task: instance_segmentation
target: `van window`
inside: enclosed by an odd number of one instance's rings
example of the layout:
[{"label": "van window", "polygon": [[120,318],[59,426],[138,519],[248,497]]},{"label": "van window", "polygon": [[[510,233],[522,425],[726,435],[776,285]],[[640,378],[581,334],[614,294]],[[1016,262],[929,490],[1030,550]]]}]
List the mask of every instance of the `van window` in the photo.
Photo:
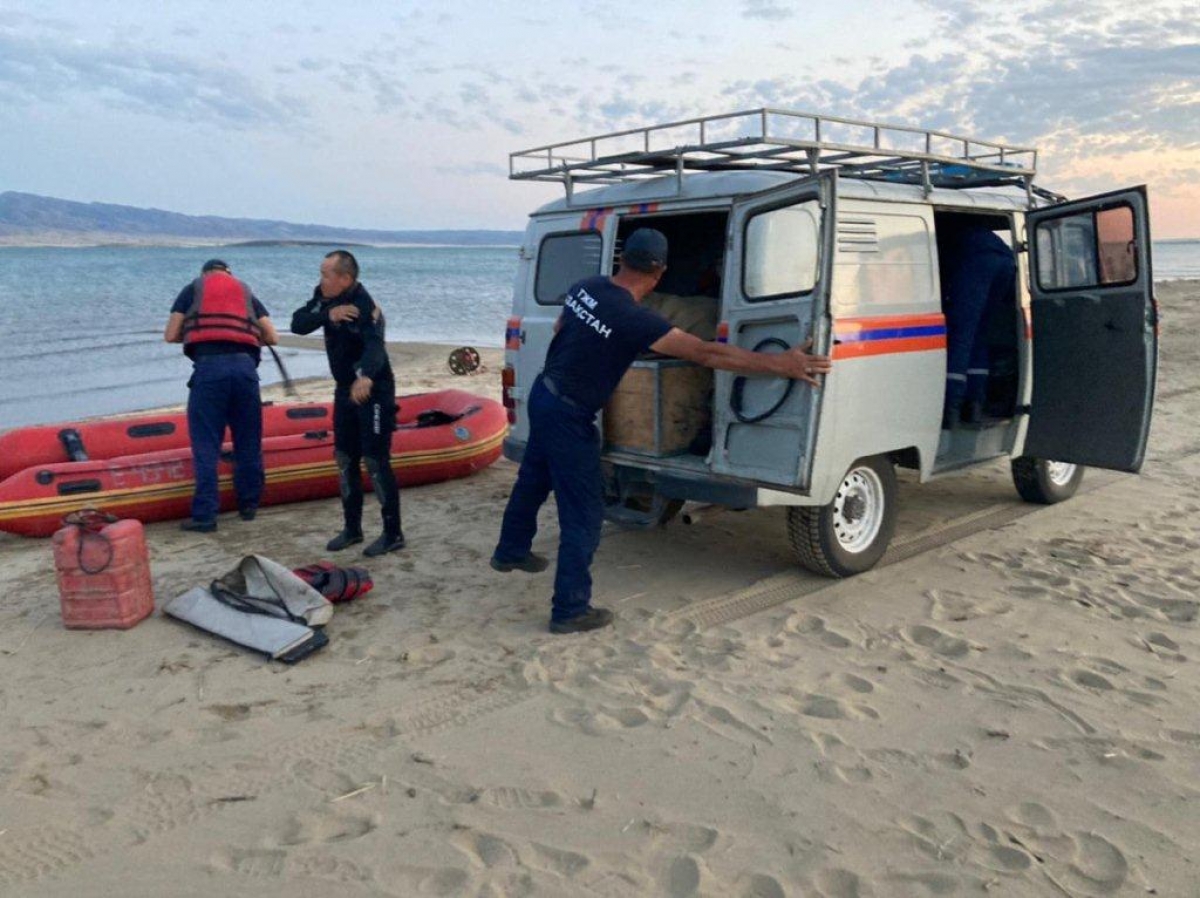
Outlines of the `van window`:
[{"label": "van window", "polygon": [[1042,290],[1050,290],[1125,284],[1136,282],[1138,270],[1133,210],[1129,206],[1121,205],[1094,212],[1090,210],[1061,218],[1040,222],[1036,232],[1038,256],[1038,283]]},{"label": "van window", "polygon": [[766,211],[753,216],[747,221],[743,265],[743,293],[749,301],[761,301],[810,292],[816,284],[821,213],[820,202],[814,199],[802,203]]},{"label": "van window", "polygon": [[542,305],[561,305],[570,287],[579,280],[601,273],[602,236],[597,230],[573,233],[549,235],[542,241],[538,255],[538,264],[535,282],[535,300]]}]

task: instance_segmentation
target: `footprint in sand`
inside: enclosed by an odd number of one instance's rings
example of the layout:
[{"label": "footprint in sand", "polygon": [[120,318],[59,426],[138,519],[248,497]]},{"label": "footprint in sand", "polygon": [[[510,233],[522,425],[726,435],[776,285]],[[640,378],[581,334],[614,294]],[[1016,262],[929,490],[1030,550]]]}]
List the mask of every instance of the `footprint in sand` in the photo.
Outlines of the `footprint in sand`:
[{"label": "footprint in sand", "polygon": [[815,880],[815,886],[818,894],[823,898],[866,898],[873,893],[865,888],[863,883],[857,875],[847,870],[834,868],[823,870],[818,873]]},{"label": "footprint in sand", "polygon": [[691,856],[683,856],[673,860],[669,866],[662,880],[663,893],[674,898],[685,898],[699,894],[701,879],[701,868],[699,862]]},{"label": "footprint in sand", "polygon": [[806,716],[822,719],[836,720],[845,719],[850,716],[846,708],[839,699],[822,695],[810,695],[802,704],[800,712]]},{"label": "footprint in sand", "polygon": [[489,833],[466,830],[458,833],[452,840],[460,850],[479,863],[488,868],[516,866],[518,862],[517,853],[506,841]]},{"label": "footprint in sand", "polygon": [[278,843],[287,846],[348,841],[362,838],[376,829],[380,823],[376,816],[353,812],[320,810],[304,812],[294,815],[283,828]]},{"label": "footprint in sand", "polygon": [[988,600],[980,601],[963,593],[940,589],[929,589],[925,595],[931,600],[930,617],[935,620],[957,622],[980,618],[1005,614],[1012,610],[1011,603],[999,600]]},{"label": "footprint in sand", "polygon": [[1114,689],[1113,683],[1106,678],[1098,674],[1084,670],[1075,670],[1068,673],[1068,678],[1076,684],[1085,688],[1100,691],[1109,691]]},{"label": "footprint in sand", "polygon": [[565,878],[569,879],[577,875],[589,867],[591,862],[586,855],[538,843],[531,843],[540,867]]},{"label": "footprint in sand", "polygon": [[970,650],[970,644],[965,640],[951,635],[932,627],[920,625],[907,628],[906,635],[911,641],[944,657],[957,658],[965,656]]},{"label": "footprint in sand", "polygon": [[552,791],[534,791],[513,787],[494,787],[485,789],[478,793],[478,800],[492,806],[505,810],[532,810],[561,807],[564,803],[562,796]]},{"label": "footprint in sand", "polygon": [[1180,662],[1187,661],[1187,656],[1181,653],[1179,644],[1163,633],[1154,632],[1147,634],[1144,638],[1144,642],[1151,652],[1157,656]]},{"label": "footprint in sand", "polygon": [[252,878],[272,878],[282,876],[287,859],[287,851],[280,849],[249,850],[233,849],[226,853],[221,854],[213,860],[212,865],[219,872],[232,872]]},{"label": "footprint in sand", "polygon": [[816,616],[806,615],[797,622],[789,621],[786,628],[793,632],[813,636],[827,646],[837,649],[848,648],[853,644],[851,640],[836,631],[828,629],[825,620]]},{"label": "footprint in sand", "polygon": [[388,894],[413,895],[429,895],[448,898],[465,894],[471,877],[467,871],[451,867],[443,868],[432,868],[412,866],[404,866],[397,869],[388,871],[389,883],[396,891]]},{"label": "footprint in sand", "polygon": [[1074,845],[1074,857],[1069,866],[1071,873],[1081,881],[1085,889],[1099,889],[1105,892],[1114,892],[1124,884],[1129,872],[1128,863],[1122,851],[1113,843],[1094,833],[1077,833],[1072,838]]},{"label": "footprint in sand", "polygon": [[774,877],[764,874],[751,874],[739,893],[740,898],[786,898],[787,893],[779,882]]},{"label": "footprint in sand", "polygon": [[1174,742],[1181,744],[1196,746],[1200,746],[1200,732],[1169,729],[1164,732],[1165,737]]}]

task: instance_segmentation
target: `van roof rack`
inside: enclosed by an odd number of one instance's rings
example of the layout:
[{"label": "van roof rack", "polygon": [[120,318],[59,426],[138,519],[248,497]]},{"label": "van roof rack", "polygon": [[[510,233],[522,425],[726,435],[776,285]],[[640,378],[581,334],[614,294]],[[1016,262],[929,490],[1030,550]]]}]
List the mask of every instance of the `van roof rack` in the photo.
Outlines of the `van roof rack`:
[{"label": "van roof rack", "polygon": [[684,171],[780,171],[808,175],[835,168],[845,177],[921,185],[927,196],[932,189],[1018,185],[1025,189],[1032,205],[1037,156],[1036,148],[1011,146],[940,131],[841,118],[766,107],[672,122],[543,146],[510,154],[510,179],[562,182],[570,203],[576,185],[627,183],[659,176],[674,170],[680,193]]}]

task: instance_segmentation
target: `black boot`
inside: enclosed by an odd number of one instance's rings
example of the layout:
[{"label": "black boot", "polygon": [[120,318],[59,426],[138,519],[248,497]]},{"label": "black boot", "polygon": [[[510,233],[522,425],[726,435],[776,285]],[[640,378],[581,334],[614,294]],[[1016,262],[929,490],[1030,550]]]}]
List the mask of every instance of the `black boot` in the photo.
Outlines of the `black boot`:
[{"label": "black boot", "polygon": [[348,529],[344,529],[326,544],[326,550],[332,552],[340,551],[351,545],[363,542],[363,535],[361,531],[353,531]]},{"label": "black boot", "polygon": [[554,634],[571,634],[589,631],[611,625],[615,615],[607,609],[596,607],[590,607],[582,614],[564,621],[551,621],[549,625],[549,631]]},{"label": "black boot", "polygon": [[369,557],[378,556],[405,548],[406,543],[403,533],[389,534],[385,533],[363,550],[363,555]]}]

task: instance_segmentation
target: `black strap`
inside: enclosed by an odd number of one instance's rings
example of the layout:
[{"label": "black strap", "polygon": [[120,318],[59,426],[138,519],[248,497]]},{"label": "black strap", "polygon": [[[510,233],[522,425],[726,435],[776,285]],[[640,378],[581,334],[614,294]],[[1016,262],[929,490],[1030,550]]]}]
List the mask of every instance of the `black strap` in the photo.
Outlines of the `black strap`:
[{"label": "black strap", "polygon": [[[735,416],[740,423],[751,424],[760,422],[770,417],[780,410],[790,396],[795,385],[795,381],[790,378],[786,380],[786,387],[777,402],[764,412],[756,415],[745,415],[742,409],[744,390],[747,378],[743,376],[737,376],[731,387],[730,404]],[[776,345],[786,351],[790,349],[790,345],[780,338],[776,337],[767,337],[759,342],[754,348],[753,352],[760,352],[765,346]]]},{"label": "black strap", "polygon": [[274,597],[251,596],[236,592],[218,579],[210,583],[210,591],[214,598],[230,607],[242,612],[282,618],[309,627],[308,622],[302,617],[292,614],[283,600],[272,585],[271,590],[276,593]]}]

